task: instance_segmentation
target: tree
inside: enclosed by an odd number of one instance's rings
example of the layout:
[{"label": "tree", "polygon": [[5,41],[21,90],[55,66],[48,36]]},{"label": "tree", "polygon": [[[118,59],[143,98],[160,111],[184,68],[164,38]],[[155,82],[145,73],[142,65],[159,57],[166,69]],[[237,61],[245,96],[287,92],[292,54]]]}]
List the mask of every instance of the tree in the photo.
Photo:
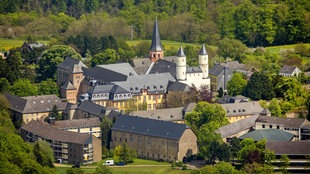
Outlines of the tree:
[{"label": "tree", "polygon": [[133,158],[136,157],[135,151],[132,149],[128,148],[126,143],[123,143],[121,147],[121,145],[115,147],[114,152],[114,160],[118,162],[122,162],[129,163],[133,162]]},{"label": "tree", "polygon": [[247,50],[246,44],[245,46],[241,41],[233,39],[225,38],[220,41],[219,42],[219,55],[225,58],[231,58],[240,62],[243,62],[245,54]]},{"label": "tree", "polygon": [[54,94],[58,96],[59,94],[59,89],[56,82],[54,81],[52,80],[54,79],[49,78],[45,80],[40,82],[38,85],[38,89],[39,95],[45,95]]},{"label": "tree", "polygon": [[247,84],[247,82],[244,78],[243,80],[242,74],[238,73],[234,73],[233,77],[227,82],[227,85],[228,93],[233,96],[239,95],[243,93],[243,91],[245,88]]},{"label": "tree", "polygon": [[221,86],[218,91],[218,96],[221,98],[223,96],[224,92],[223,88]]},{"label": "tree", "polygon": [[27,96],[31,96],[38,95],[38,92],[36,86],[33,84],[27,79],[18,79],[10,88],[10,93],[21,97]]},{"label": "tree", "polygon": [[253,100],[261,100],[259,99],[269,100],[275,97],[274,87],[273,86],[267,75],[263,74],[264,73],[255,72],[251,77],[246,86],[243,94],[248,97],[249,97]]},{"label": "tree", "polygon": [[288,167],[289,167],[290,160],[286,154],[282,154],[284,155],[281,155],[280,160],[281,164],[280,164],[282,172],[284,173],[288,173],[287,168]]},{"label": "tree", "polygon": [[109,149],[110,148],[111,134],[111,129],[113,125],[113,123],[110,119],[105,116],[102,118],[102,122],[100,126],[101,127],[102,139],[102,146]]},{"label": "tree", "polygon": [[112,174],[112,172],[110,168],[106,165],[103,165],[96,167],[95,172],[92,174]]},{"label": "tree", "polygon": [[81,56],[72,48],[68,46],[62,45],[53,45],[53,46],[46,50],[42,53],[42,56],[38,63],[38,72],[41,80],[44,80],[50,78],[54,79],[56,78],[56,74],[57,66],[58,65],[62,62],[63,62],[66,57],[70,57],[78,59],[81,59]]},{"label": "tree", "polygon": [[226,117],[226,113],[225,111],[220,105],[216,104],[212,104],[205,102],[198,102],[193,111],[187,114],[185,120],[186,118],[186,121],[194,130],[198,130],[203,124],[210,123],[212,122],[216,129],[226,124],[228,124],[228,121]]},{"label": "tree", "polygon": [[234,137],[233,137],[231,141],[229,143],[231,148],[230,149],[233,160],[233,164],[234,162],[234,158],[237,157],[238,153],[241,149],[241,147],[240,140],[238,138]]},{"label": "tree", "polygon": [[91,60],[91,64],[93,67],[97,65],[104,64],[109,64],[116,63],[119,58],[117,52],[113,49],[108,48],[108,49],[105,50],[101,53],[94,55],[93,59]]},{"label": "tree", "polygon": [[10,84],[6,78],[0,78],[0,93],[7,92],[9,91],[10,85]]},{"label": "tree", "polygon": [[271,112],[271,116],[275,116],[279,117],[283,114],[282,113],[281,107],[277,99],[275,98],[273,98],[270,102],[268,106],[268,110]]},{"label": "tree", "polygon": [[50,112],[50,117],[55,119],[58,120],[62,120],[62,116],[63,115],[59,114],[58,107],[55,105],[53,105],[51,113]]},{"label": "tree", "polygon": [[54,161],[54,156],[53,151],[50,146],[48,142],[41,140],[39,140],[35,142],[33,146],[33,152],[35,156],[37,162],[42,166],[54,167],[53,163]]}]

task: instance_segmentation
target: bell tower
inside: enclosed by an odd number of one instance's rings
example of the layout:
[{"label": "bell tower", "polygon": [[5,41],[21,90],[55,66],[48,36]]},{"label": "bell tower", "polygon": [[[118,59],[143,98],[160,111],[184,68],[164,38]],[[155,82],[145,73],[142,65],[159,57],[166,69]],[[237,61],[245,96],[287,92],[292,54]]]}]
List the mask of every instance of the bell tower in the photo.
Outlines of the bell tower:
[{"label": "bell tower", "polygon": [[153,31],[152,42],[149,52],[149,56],[152,62],[156,62],[159,59],[163,59],[163,57],[164,55],[162,46],[160,37],[158,25],[157,18],[156,19],[154,25]]},{"label": "bell tower", "polygon": [[177,55],[176,68],[176,76],[177,80],[182,81],[186,80],[186,55],[184,53],[182,46],[181,46],[178,51]]}]

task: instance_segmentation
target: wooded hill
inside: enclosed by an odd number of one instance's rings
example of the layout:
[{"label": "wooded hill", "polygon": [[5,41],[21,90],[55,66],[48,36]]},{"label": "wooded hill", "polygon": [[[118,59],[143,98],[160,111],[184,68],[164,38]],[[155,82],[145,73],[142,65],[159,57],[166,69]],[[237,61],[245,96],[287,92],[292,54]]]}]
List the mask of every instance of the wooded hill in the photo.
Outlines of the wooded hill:
[{"label": "wooded hill", "polygon": [[0,37],[9,38],[26,38],[29,36],[39,39],[47,39],[56,38],[58,41],[73,35],[83,34],[93,36],[100,38],[104,36],[111,35],[118,39],[151,39],[152,27],[155,17],[159,20],[161,36],[163,40],[175,40],[173,41],[204,43],[211,45],[217,45],[220,40],[224,38],[236,39],[251,47],[289,44],[302,42],[309,43],[310,39],[310,2],[307,0],[146,0],[30,0],[2,0],[0,3]]}]

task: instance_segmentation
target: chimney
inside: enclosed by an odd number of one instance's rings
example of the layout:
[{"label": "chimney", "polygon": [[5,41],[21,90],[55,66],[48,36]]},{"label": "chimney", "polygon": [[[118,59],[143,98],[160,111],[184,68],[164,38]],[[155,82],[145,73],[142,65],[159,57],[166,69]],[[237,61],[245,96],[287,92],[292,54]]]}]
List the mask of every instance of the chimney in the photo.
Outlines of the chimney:
[{"label": "chimney", "polygon": [[50,125],[55,125],[55,117],[49,117],[48,122]]}]

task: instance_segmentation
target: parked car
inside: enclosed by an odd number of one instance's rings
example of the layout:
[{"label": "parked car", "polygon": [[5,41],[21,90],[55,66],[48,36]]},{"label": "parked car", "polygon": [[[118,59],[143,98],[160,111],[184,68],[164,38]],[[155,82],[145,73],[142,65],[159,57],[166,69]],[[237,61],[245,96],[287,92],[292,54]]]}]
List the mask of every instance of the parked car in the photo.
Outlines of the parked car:
[{"label": "parked car", "polygon": [[125,162],[120,162],[116,165],[119,166],[124,166],[125,164]]},{"label": "parked car", "polygon": [[113,166],[114,164],[114,160],[107,160],[102,164],[104,165]]}]

